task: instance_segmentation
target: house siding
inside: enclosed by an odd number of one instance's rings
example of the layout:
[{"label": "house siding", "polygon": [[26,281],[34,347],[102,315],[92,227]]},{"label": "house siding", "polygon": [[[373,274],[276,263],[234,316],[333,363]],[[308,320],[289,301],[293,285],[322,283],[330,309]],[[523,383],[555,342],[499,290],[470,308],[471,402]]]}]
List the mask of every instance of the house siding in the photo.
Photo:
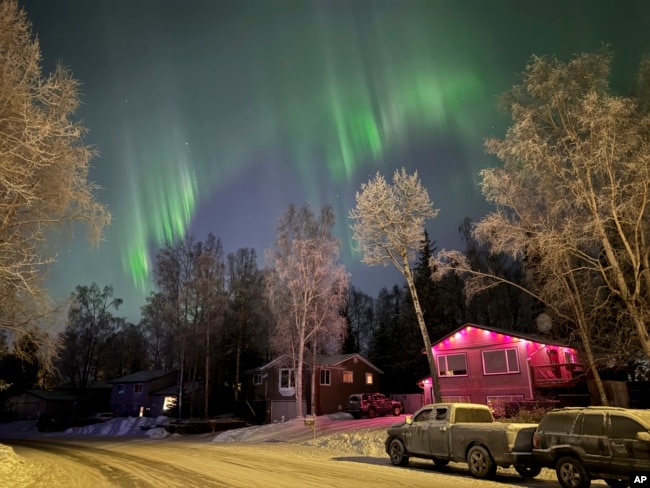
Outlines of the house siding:
[{"label": "house siding", "polygon": [[[578,354],[575,349],[561,346],[533,340],[509,334],[505,331],[497,331],[479,326],[467,325],[433,345],[434,356],[437,366],[439,357],[455,354],[466,354],[467,375],[439,375],[439,379],[442,401],[466,401],[485,404],[491,399],[502,397],[506,402],[508,398],[512,400],[534,400],[536,393],[536,383],[531,366],[543,367],[542,370],[550,369],[559,383],[571,380],[571,373],[567,366],[554,366],[551,360],[552,354],[559,355],[566,353],[572,357],[574,361],[578,362]],[[497,374],[485,374],[483,352],[505,350],[513,349],[517,351],[517,368],[509,367],[519,371]],[[425,402],[436,401],[432,397],[430,378],[425,385]]]},{"label": "house siding", "polygon": [[[317,415],[336,413],[340,411],[345,411],[348,397],[352,394],[357,393],[367,393],[378,392],[380,387],[379,380],[380,375],[377,369],[372,367],[360,358],[355,356],[348,359],[338,364],[330,366],[320,366],[321,370],[326,369],[331,371],[331,385],[320,385],[320,369],[316,377],[317,385],[317,407],[316,411]],[[344,371],[353,371],[353,383],[348,383],[343,382],[343,377]],[[373,373],[373,384],[370,385],[366,384],[366,373]]]},{"label": "house siding", "polygon": [[[170,372],[153,379],[143,380],[126,381],[119,379],[113,380],[113,387],[111,397],[111,410],[115,413],[121,416],[138,416],[142,407],[146,413],[153,415],[160,415],[161,413],[153,409],[161,403],[155,397],[149,395],[152,393],[175,384],[177,380],[177,372]],[[137,393],[135,391],[136,385],[142,384],[142,391]],[[118,393],[118,389],[119,385],[124,385],[124,393]]]}]

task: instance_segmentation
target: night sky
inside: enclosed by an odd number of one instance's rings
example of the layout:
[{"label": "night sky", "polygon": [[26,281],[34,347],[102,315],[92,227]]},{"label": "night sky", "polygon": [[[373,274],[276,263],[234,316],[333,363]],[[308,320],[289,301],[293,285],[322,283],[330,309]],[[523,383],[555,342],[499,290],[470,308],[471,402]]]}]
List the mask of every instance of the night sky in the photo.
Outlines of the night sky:
[{"label": "night sky", "polygon": [[91,178],[105,188],[98,197],[111,208],[114,219],[99,249],[90,249],[80,229],[56,237],[57,264],[51,268],[47,284],[54,299],[68,296],[78,284],[111,285],[125,303],[118,314],[136,322],[145,297],[151,289],[151,262],[164,241],[188,233],[201,240],[210,232],[221,238],[227,253],[242,247],[255,247],[262,267],[264,251],[274,243],[276,221],[289,204],[333,205],[338,219],[336,232],[343,242],[342,258],[354,285],[374,297],[380,289],[404,281],[392,268],[368,268],[353,254],[348,210],[355,205],[354,193],[379,170],[389,179],[395,169],[417,170],[440,215],[427,226],[438,248],[462,248],[457,228],[466,216],[478,221],[489,209],[478,189],[478,170],[497,162],[483,153],[483,139],[504,134],[509,118],[496,109],[496,97],[514,84],[532,55],[554,54],[565,60],[576,52],[593,51],[608,43],[615,53],[615,85],[627,91],[640,56],[650,53],[650,2],[623,0],[602,1],[396,0],[319,1],[117,0],[22,0],[40,41],[47,72],[60,60],[82,84],[83,105],[77,114],[91,131],[85,141],[98,147],[102,155],[93,160]]}]

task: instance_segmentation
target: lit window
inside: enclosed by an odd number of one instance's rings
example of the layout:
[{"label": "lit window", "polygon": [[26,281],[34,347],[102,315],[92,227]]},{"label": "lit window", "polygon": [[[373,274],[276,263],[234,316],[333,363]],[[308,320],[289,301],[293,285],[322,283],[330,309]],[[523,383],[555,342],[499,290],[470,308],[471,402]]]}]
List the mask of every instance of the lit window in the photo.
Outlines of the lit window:
[{"label": "lit window", "polygon": [[467,376],[467,368],[466,355],[464,354],[444,355],[438,356],[438,376]]},{"label": "lit window", "polygon": [[164,398],[163,411],[168,411],[176,407],[177,403],[176,398],[175,396],[166,396]]},{"label": "lit window", "polygon": [[123,394],[124,392],[124,385],[122,384],[118,384],[117,387],[117,393],[119,394]]},{"label": "lit window", "polygon": [[323,385],[331,385],[331,371],[326,369],[322,369],[320,372],[320,384]]},{"label": "lit window", "polygon": [[260,373],[255,373],[253,376],[253,384],[256,385],[261,385],[263,380],[263,375]]},{"label": "lit window", "polygon": [[484,375],[497,374],[520,373],[517,350],[518,349],[506,349],[490,351],[482,351]]},{"label": "lit window", "polygon": [[353,372],[351,371],[344,371],[343,374],[343,383],[353,383]]},{"label": "lit window", "polygon": [[139,383],[141,384],[135,384],[134,387],[134,393],[139,394],[141,394],[143,391],[143,384]]},{"label": "lit window", "polygon": [[374,383],[373,374],[371,373],[366,373],[366,384],[369,385],[373,385]]},{"label": "lit window", "polygon": [[280,388],[295,388],[295,371],[292,369],[280,369]]}]

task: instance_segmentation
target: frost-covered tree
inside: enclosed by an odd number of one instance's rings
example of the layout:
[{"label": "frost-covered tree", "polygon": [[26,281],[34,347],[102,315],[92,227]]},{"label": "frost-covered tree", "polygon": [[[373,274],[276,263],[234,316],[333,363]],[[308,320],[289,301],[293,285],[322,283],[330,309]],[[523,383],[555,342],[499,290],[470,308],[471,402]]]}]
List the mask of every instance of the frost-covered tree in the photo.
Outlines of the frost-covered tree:
[{"label": "frost-covered tree", "polygon": [[373,180],[362,184],[361,191],[356,193],[356,208],[349,211],[349,217],[354,220],[353,229],[354,237],[362,254],[363,262],[372,266],[393,264],[405,278],[410,292],[418,323],[426,351],[433,387],[433,392],[437,401],[441,399],[437,370],[434,359],[429,335],[420,304],[411,267],[424,243],[424,233],[426,220],[437,216],[438,210],[434,208],[427,191],[422,185],[416,172],[410,176],[404,168],[394,172],[392,185],[388,184],[383,176],[378,173]]},{"label": "frost-covered tree", "polygon": [[87,128],[72,119],[79,104],[78,83],[64,67],[58,65],[54,72],[46,75],[42,74],[40,46],[31,31],[31,25],[15,0],[0,1],[0,330],[9,331],[13,336],[12,345],[21,345],[20,336],[27,334],[38,339],[42,355],[40,364],[47,369],[54,348],[47,346],[46,335],[34,333],[35,325],[42,325],[50,307],[42,285],[44,269],[56,259],[53,250],[46,243],[51,231],[76,222],[86,223],[91,243],[99,242],[103,228],[110,223],[110,212],[94,198],[98,187],[88,180],[89,162],[95,151],[82,141]]},{"label": "frost-covered tree", "polygon": [[291,357],[295,374],[296,415],[302,418],[303,384],[303,370],[305,365],[314,364],[315,356],[321,351],[333,351],[339,349],[344,338],[346,324],[341,312],[345,303],[348,283],[348,275],[343,266],[338,263],[340,241],[331,233],[335,223],[332,207],[323,207],[318,218],[307,205],[296,207],[291,204],[280,220],[277,227],[277,239],[273,248],[266,251],[267,270],[265,282],[269,304],[273,313],[275,324],[271,341],[275,352]]},{"label": "frost-covered tree", "polygon": [[[608,86],[612,54],[604,50],[593,54],[580,54],[566,63],[551,57],[534,57],[524,71],[522,81],[503,98],[505,108],[511,113],[513,122],[504,139],[487,140],[486,149],[504,164],[481,171],[483,194],[497,208],[474,227],[473,234],[479,242],[488,244],[492,252],[526,260],[529,288],[560,320],[570,323],[579,335],[598,385],[602,402],[606,403],[591,344],[598,334],[596,328],[603,314],[608,314],[608,335],[611,339],[632,334],[646,356],[650,358],[650,338],[647,327],[650,317],[650,117],[650,61],[643,61],[639,70],[637,96],[618,96]],[[470,294],[493,285],[493,276],[475,274],[468,284]],[[446,252],[442,257],[456,269],[470,269],[458,254]]]}]

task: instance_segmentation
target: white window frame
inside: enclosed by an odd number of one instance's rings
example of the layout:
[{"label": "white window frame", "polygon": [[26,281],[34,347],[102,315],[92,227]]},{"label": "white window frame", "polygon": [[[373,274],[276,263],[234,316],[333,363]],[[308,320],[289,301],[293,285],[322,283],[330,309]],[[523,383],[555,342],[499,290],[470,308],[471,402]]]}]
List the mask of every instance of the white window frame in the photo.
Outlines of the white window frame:
[{"label": "white window frame", "polygon": [[[468,376],[467,370],[468,372],[467,353],[456,353],[452,354],[437,355],[437,359],[438,375],[440,377],[455,377]],[[463,356],[465,363],[465,374],[446,374],[449,372],[448,367],[448,363],[447,358],[451,356]],[[444,360],[444,368],[445,374],[442,373],[443,369],[440,366],[442,360]]]},{"label": "white window frame", "polygon": [[[518,374],[522,372],[519,363],[519,353],[518,348],[505,348],[503,349],[489,349],[481,351],[482,362],[483,366],[483,375],[489,375]],[[506,366],[507,370],[500,372],[487,372],[486,369],[485,357],[485,353],[496,353],[501,351],[504,355],[506,360]],[[512,368],[508,356],[508,351],[515,351],[515,362],[516,370]]]},{"label": "white window frame", "polygon": [[[280,368],[279,371],[279,385],[280,389],[295,389],[295,370],[290,368]],[[288,377],[288,385],[286,386],[283,385],[283,373],[287,371]]]},{"label": "white window frame", "polygon": [[374,383],[374,376],[372,372],[366,372],[365,375],[365,384],[368,385],[373,385]]},{"label": "white window frame", "polygon": [[253,385],[261,385],[263,382],[263,374],[261,373],[254,373],[253,376]]},{"label": "white window frame", "polygon": [[[343,370],[342,382],[348,384],[350,384],[354,382],[354,376],[353,371],[349,370],[345,370],[344,372]],[[346,379],[347,376],[349,376],[349,379]]]},{"label": "white window frame", "polygon": [[320,385],[326,386],[330,386],[331,384],[331,370],[327,369],[321,369],[320,372]]}]

